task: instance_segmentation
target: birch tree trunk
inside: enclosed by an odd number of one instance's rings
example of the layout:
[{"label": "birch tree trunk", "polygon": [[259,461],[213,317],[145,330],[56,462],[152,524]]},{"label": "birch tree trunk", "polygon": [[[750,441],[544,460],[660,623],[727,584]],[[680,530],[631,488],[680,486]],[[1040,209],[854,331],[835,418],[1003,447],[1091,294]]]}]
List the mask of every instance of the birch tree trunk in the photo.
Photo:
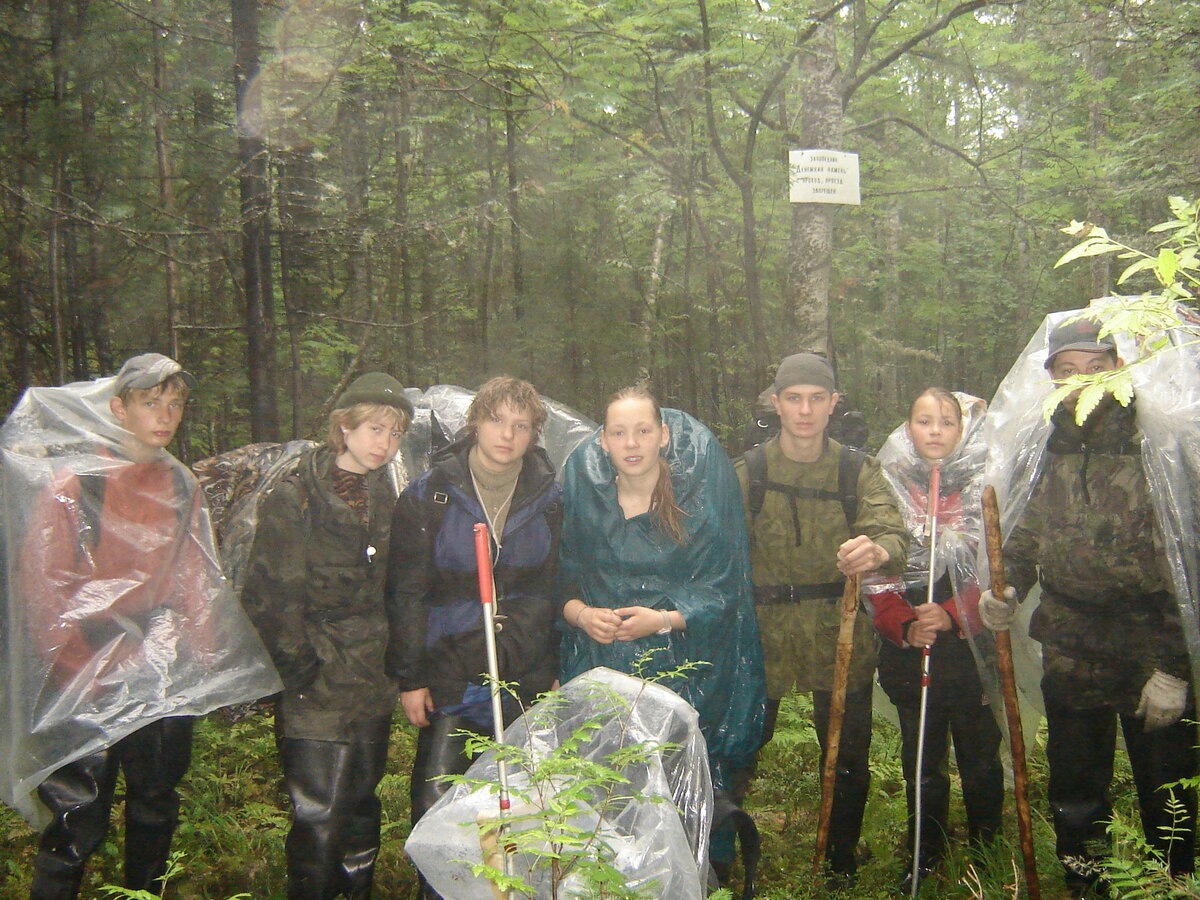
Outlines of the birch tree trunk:
[{"label": "birch tree trunk", "polygon": [[[789,273],[798,328],[796,344],[788,352],[808,351],[832,355],[829,325],[829,301],[831,280],[834,218],[837,207],[831,204],[793,203],[789,264]],[[843,105],[839,88],[840,74],[836,53],[836,34],[834,25],[828,20],[820,25],[812,40],[799,59],[799,89],[801,96],[801,140],[805,148],[840,149],[844,130]]]}]

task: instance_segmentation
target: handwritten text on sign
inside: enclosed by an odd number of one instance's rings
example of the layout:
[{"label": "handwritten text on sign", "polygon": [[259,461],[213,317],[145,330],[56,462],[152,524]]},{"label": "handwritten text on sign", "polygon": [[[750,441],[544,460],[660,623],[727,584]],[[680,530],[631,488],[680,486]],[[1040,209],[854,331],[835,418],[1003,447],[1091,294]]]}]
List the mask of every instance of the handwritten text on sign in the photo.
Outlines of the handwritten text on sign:
[{"label": "handwritten text on sign", "polygon": [[860,205],[860,193],[859,159],[856,153],[819,149],[790,150],[789,156],[790,200],[795,203],[823,203]]}]

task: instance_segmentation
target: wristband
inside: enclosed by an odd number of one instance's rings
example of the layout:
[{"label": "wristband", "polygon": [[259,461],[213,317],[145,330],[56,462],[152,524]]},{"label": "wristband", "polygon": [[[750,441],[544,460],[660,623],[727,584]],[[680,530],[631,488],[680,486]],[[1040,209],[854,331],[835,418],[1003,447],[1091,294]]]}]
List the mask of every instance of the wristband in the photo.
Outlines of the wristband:
[{"label": "wristband", "polygon": [[577,614],[575,624],[574,622],[574,627],[578,629],[582,629],[581,621],[582,617],[584,611],[589,608],[587,604],[583,603],[580,608]]},{"label": "wristband", "polygon": [[658,630],[655,634],[663,635],[668,634],[673,630],[668,612],[665,610],[659,610],[663,619],[663,627]]}]

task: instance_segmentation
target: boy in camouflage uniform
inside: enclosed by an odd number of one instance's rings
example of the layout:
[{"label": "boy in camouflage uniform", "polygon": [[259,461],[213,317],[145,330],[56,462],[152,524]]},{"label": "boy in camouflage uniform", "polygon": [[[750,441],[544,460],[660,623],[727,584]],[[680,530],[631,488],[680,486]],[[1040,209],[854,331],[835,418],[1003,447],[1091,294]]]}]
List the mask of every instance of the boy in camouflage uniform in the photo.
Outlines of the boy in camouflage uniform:
[{"label": "boy in camouflage uniform", "polygon": [[[815,727],[824,753],[829,715],[841,598],[845,577],[879,571],[896,577],[904,571],[909,535],[878,462],[831,440],[824,432],[838,399],[832,370],[824,359],[808,352],[787,357],[779,365],[771,401],[781,420],[781,433],[762,446],[766,474],[759,487],[746,455],[735,466],[746,502],[753,580],[767,676],[768,708],[763,744],[771,739],[781,697],[793,688],[813,694]],[[851,877],[856,871],[855,856],[869,784],[872,693],[878,646],[870,616],[861,610],[855,622],[853,654],[840,744],[827,858],[831,871]],[[845,511],[838,472],[845,466],[859,466],[853,490],[858,499],[852,511]]]},{"label": "boy in camouflage uniform", "polygon": [[[1189,664],[1178,604],[1170,589],[1162,539],[1143,468],[1135,405],[1122,406],[1109,394],[1080,426],[1075,423],[1076,392],[1054,412],[1042,473],[1023,516],[1004,547],[1008,602],[986,591],[980,602],[981,617],[992,630],[1006,630],[1013,615],[1012,603],[1040,580],[1042,599],[1031,620],[1030,635],[1042,643],[1043,667],[1042,689],[1048,726],[1049,800],[1067,885],[1078,898],[1091,890],[1108,847],[1106,824],[1112,813],[1109,797],[1117,723],[1121,725],[1137,791],[1146,841],[1163,853],[1175,875],[1193,870],[1196,799],[1194,790],[1164,790],[1163,785],[1196,775],[1194,703],[1188,682]],[[1096,321],[1066,321],[1051,332],[1046,367],[1053,380],[1114,369],[1123,364],[1110,337],[1099,339]],[[1173,815],[1171,797],[1180,804]]]}]

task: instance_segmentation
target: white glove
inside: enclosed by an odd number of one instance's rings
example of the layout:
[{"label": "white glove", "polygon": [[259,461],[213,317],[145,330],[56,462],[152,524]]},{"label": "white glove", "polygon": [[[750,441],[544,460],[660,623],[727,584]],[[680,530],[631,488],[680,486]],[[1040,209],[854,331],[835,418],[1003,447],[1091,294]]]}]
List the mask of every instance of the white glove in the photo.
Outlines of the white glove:
[{"label": "white glove", "polygon": [[990,589],[983,591],[979,598],[978,607],[979,616],[986,627],[993,631],[1008,631],[1015,615],[1016,599],[1015,589],[1011,586],[1006,586],[1003,599],[996,598]]},{"label": "white glove", "polygon": [[1176,722],[1181,716],[1186,707],[1188,683],[1183,680],[1156,669],[1143,687],[1140,702],[1135,715],[1145,719],[1145,731],[1149,732],[1164,728]]}]

